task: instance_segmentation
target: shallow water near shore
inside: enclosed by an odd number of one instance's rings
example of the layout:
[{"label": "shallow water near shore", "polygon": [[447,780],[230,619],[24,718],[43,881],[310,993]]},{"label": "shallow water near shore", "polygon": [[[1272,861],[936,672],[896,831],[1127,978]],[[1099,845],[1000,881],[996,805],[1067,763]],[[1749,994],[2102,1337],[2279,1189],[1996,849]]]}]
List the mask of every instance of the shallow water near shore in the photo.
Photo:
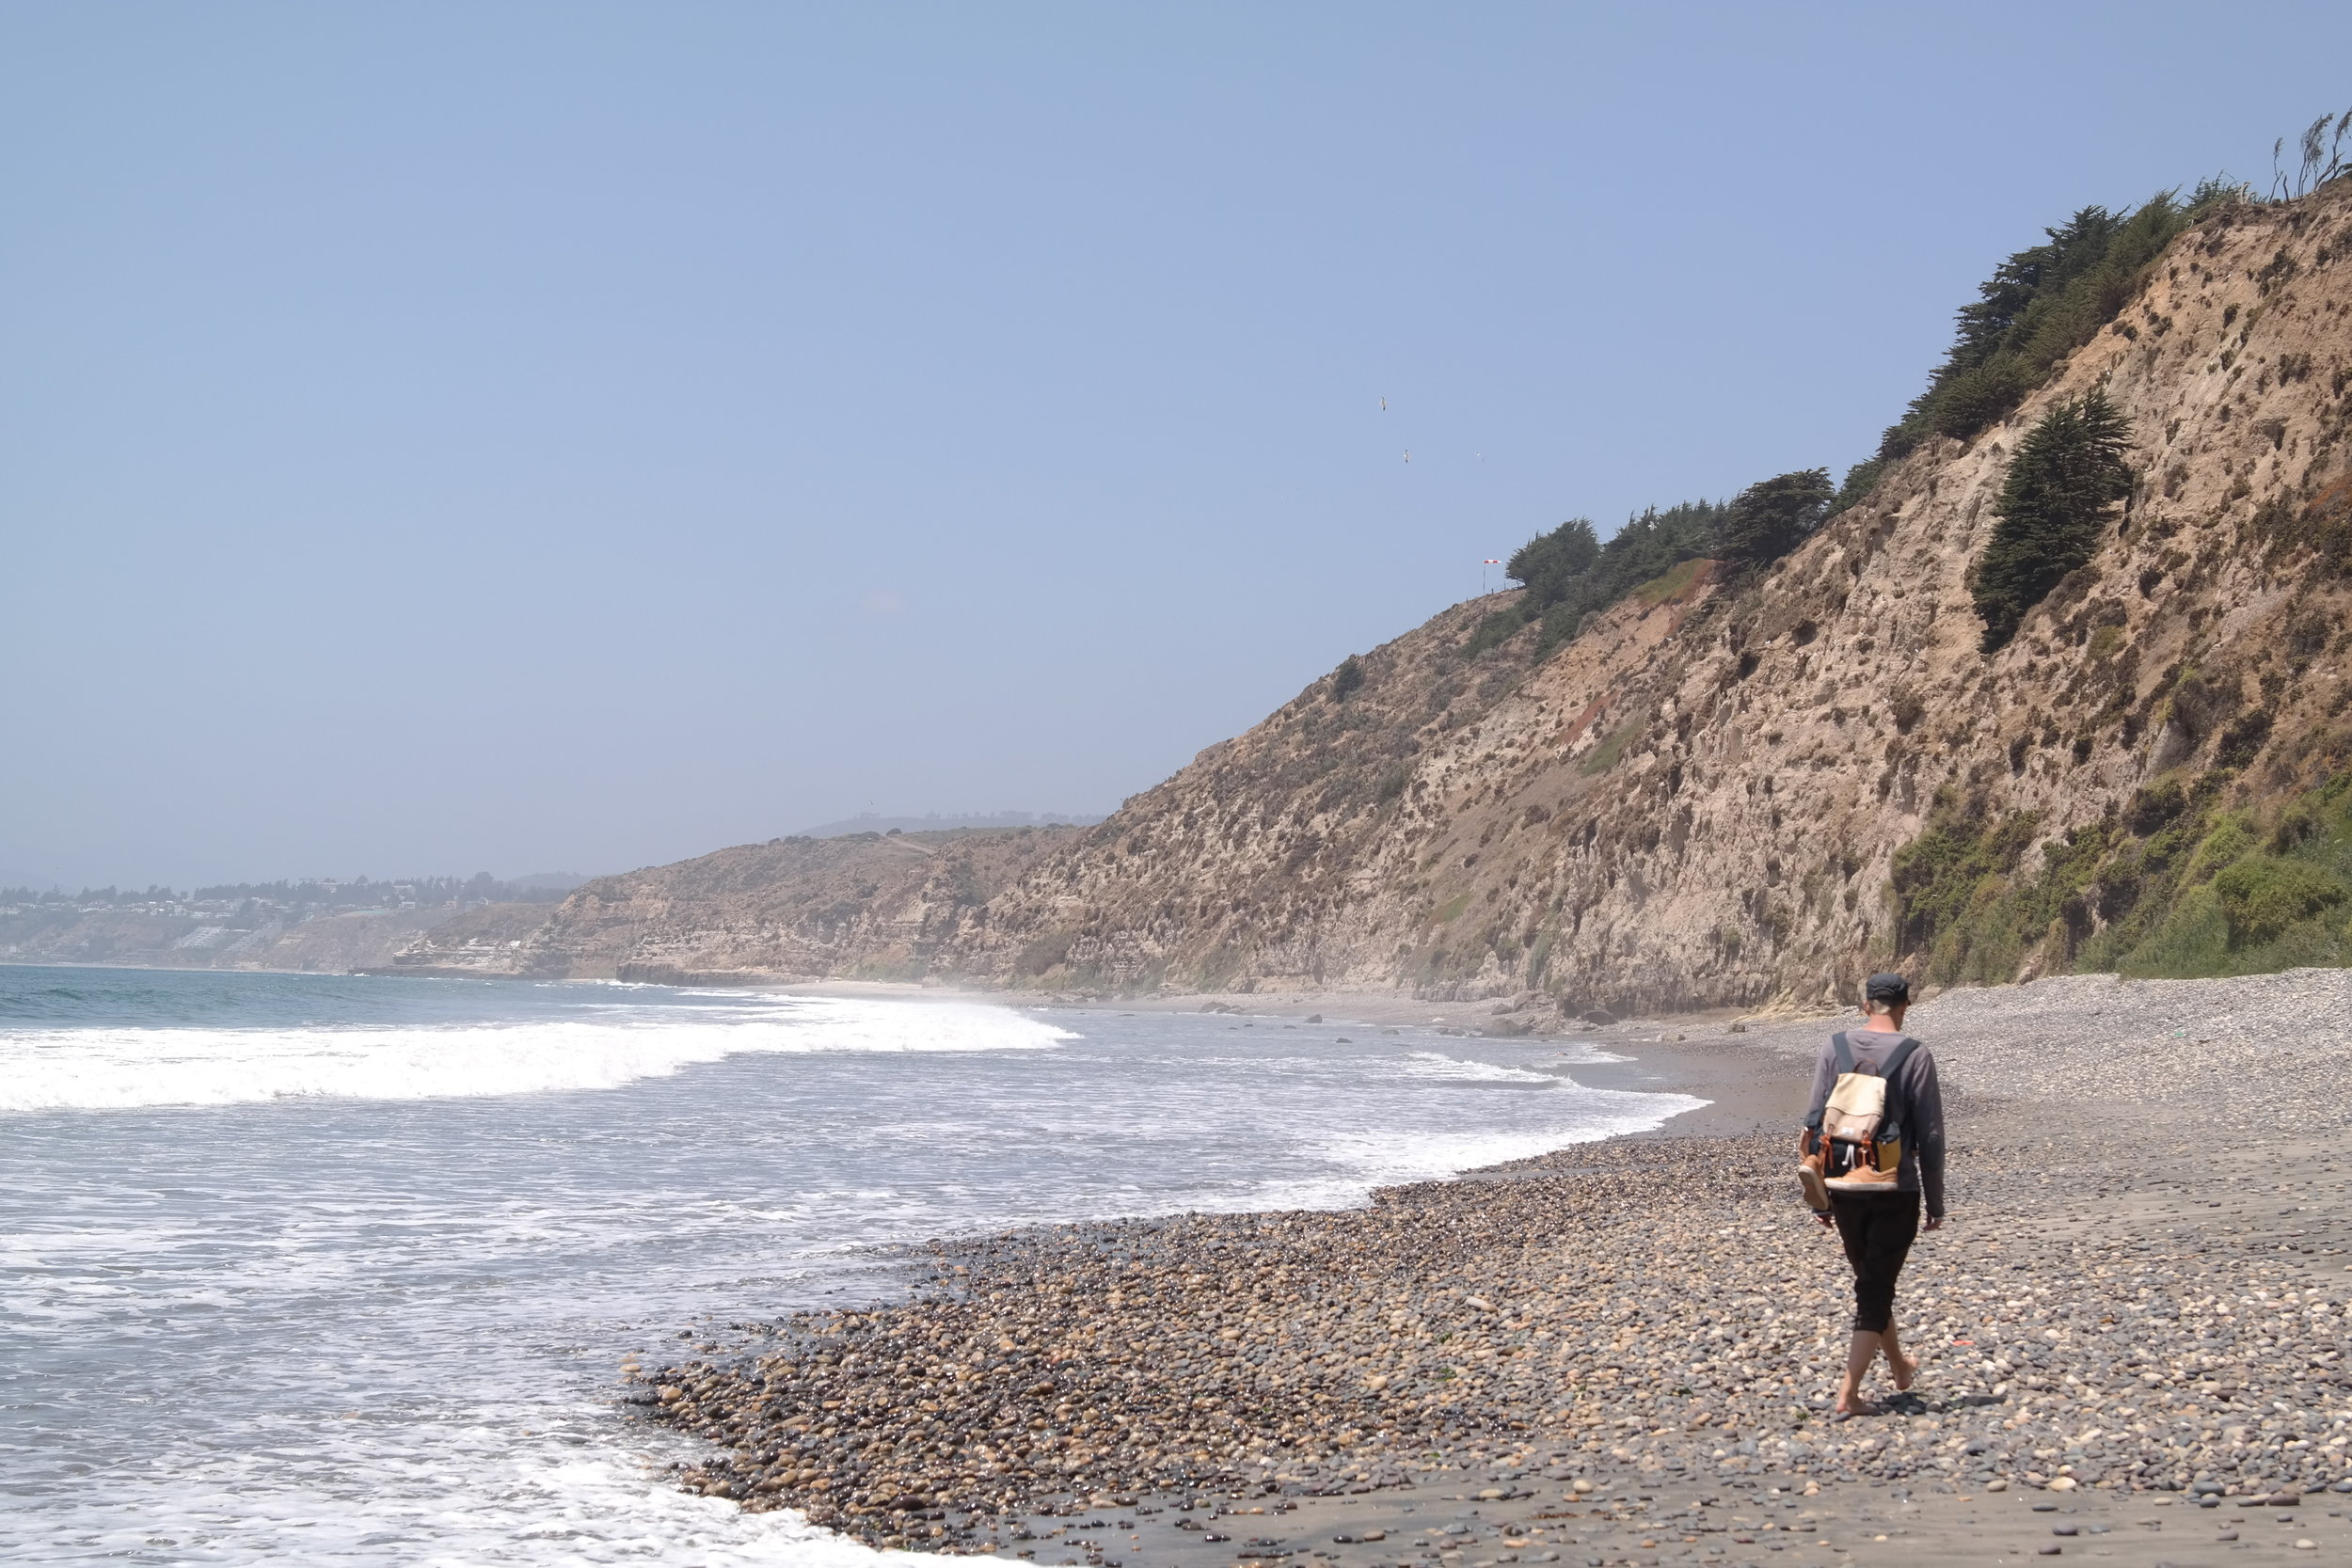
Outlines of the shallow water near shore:
[{"label": "shallow water near shore", "polygon": [[1431,1177],[1659,1123],[1696,1101],[1581,1087],[1568,1069],[1609,1059],[1593,1048],[1207,1016],[1033,1010],[961,1002],[851,1000],[642,987],[0,967],[0,1560],[814,1563],[871,1555],[802,1525],[677,1493],[667,1466],[696,1450],[619,1418],[610,1402],[623,1354],[675,1355],[680,1329],[899,1292],[890,1246],[1021,1225],[1164,1212],[1349,1206],[1379,1184]]}]

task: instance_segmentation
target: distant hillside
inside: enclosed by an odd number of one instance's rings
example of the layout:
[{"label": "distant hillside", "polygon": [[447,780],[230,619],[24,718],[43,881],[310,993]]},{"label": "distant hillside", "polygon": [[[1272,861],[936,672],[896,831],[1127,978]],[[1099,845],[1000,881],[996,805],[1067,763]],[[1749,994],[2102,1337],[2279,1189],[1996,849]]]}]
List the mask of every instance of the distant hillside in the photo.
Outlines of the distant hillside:
[{"label": "distant hillside", "polygon": [[529,874],[512,879],[505,885],[514,892],[508,896],[526,895],[535,899],[548,895],[562,895],[585,883],[590,878],[571,872],[542,872]]},{"label": "distant hillside", "polygon": [[764,982],[833,976],[914,979],[933,971],[941,946],[1028,867],[1066,845],[1078,829],[1024,827],[998,832],[867,832],[823,839],[799,836],[725,849],[687,862],[590,880],[554,908],[511,905],[474,911],[435,927],[385,967],[397,974],[616,977],[662,983]]},{"label": "distant hillside", "polygon": [[582,878],[549,873],[501,881],[489,876],[294,880],[214,885],[188,890],[101,888],[69,893],[18,887],[0,890],[0,963],[104,963],[131,967],[342,972],[389,964],[397,952],[437,925],[466,911],[501,900],[538,907],[537,918]]},{"label": "distant hillside", "polygon": [[[322,911],[291,921],[268,914],[249,916],[150,912],[133,909],[0,906],[0,964],[91,964],[148,968],[271,970],[337,974],[390,964],[395,955],[457,911],[453,909]],[[548,906],[520,906],[532,911],[533,921],[545,920]]]},{"label": "distant hillside", "polygon": [[868,814],[804,829],[789,837],[830,838],[863,832],[930,832],[962,831],[1003,831],[1029,827],[1090,825],[1105,819],[1103,813],[1038,813],[1009,811],[989,814],[912,816],[889,816]]}]

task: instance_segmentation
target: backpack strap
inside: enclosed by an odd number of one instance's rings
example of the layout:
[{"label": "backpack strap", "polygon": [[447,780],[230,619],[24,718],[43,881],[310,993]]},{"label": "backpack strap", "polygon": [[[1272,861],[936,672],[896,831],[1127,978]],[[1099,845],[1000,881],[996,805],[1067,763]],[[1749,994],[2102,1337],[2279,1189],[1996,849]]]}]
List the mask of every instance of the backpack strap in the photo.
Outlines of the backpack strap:
[{"label": "backpack strap", "polygon": [[1919,1046],[1921,1041],[1906,1036],[1889,1055],[1881,1069],[1882,1074],[1891,1081]]},{"label": "backpack strap", "polygon": [[[1845,1031],[1833,1036],[1834,1071],[1831,1087],[1834,1091],[1836,1077],[1851,1071],[1853,1068],[1853,1059],[1851,1043]],[[1825,1117],[1827,1093],[1813,1104],[1804,1125],[1814,1133],[1820,1133]]]},{"label": "backpack strap", "polygon": [[1897,1083],[1898,1075],[1920,1044],[1916,1038],[1906,1036],[1887,1057],[1881,1070],[1887,1083],[1887,1100],[1881,1124],[1881,1136],[1888,1141],[1901,1141],[1903,1113],[1909,1107],[1901,1101]]}]

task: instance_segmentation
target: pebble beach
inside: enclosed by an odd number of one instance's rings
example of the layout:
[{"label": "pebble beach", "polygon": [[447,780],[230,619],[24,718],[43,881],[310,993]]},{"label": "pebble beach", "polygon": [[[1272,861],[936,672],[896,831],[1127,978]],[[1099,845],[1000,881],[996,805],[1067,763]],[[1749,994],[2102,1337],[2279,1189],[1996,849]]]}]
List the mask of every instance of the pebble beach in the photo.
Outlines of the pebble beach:
[{"label": "pebble beach", "polygon": [[2352,974],[2309,971],[2211,982],[2081,976],[1925,998],[1908,1026],[1936,1051],[1950,1118],[1950,1224],[1915,1248],[1897,1308],[1919,1379],[1874,1418],[1829,1418],[1851,1303],[1842,1255],[1795,1196],[1788,1124],[1822,1035],[1855,1019],[1629,1022],[1592,1036],[1658,1083],[1717,1101],[1655,1135],[1576,1146],[1452,1180],[1387,1189],[1355,1211],[1149,1218],[941,1242],[909,1255],[910,1298],[857,1310],[741,1322],[672,1365],[626,1364],[624,1408],[711,1441],[680,1484],[752,1510],[786,1508],[878,1546],[1073,1561],[1436,1563],[1835,1560],[1901,1535],[1913,1561],[2084,1553],[2189,1563],[2232,1548],[2352,1554],[2352,1393],[2343,1361],[2352,1252],[2345,1205]]}]

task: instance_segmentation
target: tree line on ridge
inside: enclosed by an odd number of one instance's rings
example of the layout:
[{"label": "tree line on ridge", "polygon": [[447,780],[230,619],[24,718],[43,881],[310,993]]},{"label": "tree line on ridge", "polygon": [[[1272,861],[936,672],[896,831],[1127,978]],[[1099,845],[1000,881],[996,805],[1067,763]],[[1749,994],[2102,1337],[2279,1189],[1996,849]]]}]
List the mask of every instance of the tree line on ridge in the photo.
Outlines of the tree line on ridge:
[{"label": "tree line on ridge", "polygon": [[[1576,637],[1590,617],[1686,561],[1706,558],[1758,571],[1793,550],[1831,517],[1863,500],[1892,465],[1937,436],[1967,441],[2012,412],[2115,317],[2173,239],[2223,205],[2257,200],[2243,184],[2217,178],[2201,182],[2185,201],[2172,190],[2122,214],[2089,205],[2045,233],[2044,242],[2006,258],[1958,313],[1953,346],[1875,451],[1833,487],[1825,467],[1794,470],[1759,481],[1727,501],[1692,500],[1640,512],[1604,542],[1588,517],[1576,517],[1521,546],[1505,563],[1506,577],[1526,588],[1517,602],[1486,616],[1463,649],[1472,658],[1537,622],[1537,660]],[[2129,423],[2097,390],[2049,410],[2019,444],[1995,509],[1995,528],[1969,579],[1988,654],[2004,645],[2052,587],[2094,554],[2106,518],[2131,487]],[[2340,159],[2326,166],[2321,181],[2352,176],[2352,166]]]}]

